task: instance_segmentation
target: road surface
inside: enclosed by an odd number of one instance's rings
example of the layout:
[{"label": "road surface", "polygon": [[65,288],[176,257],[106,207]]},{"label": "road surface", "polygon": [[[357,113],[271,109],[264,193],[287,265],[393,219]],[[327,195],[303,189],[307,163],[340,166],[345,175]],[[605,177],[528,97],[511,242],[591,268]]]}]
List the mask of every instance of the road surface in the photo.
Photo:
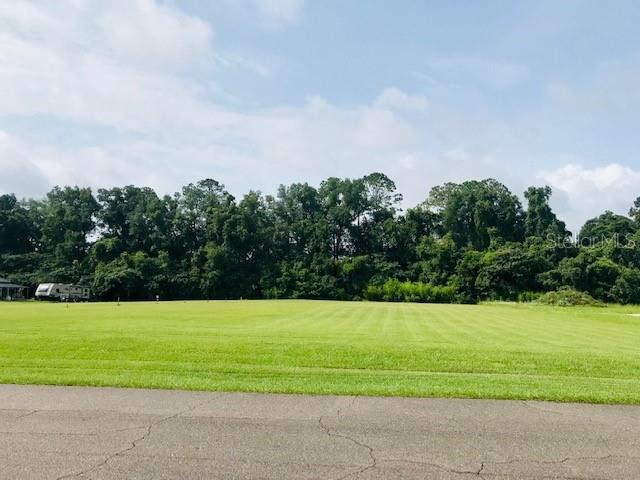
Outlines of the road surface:
[{"label": "road surface", "polygon": [[440,479],[507,478],[640,479],[640,406],[608,406],[512,401],[353,397],[195,392],[101,388],[0,385],[0,479],[161,479]]}]

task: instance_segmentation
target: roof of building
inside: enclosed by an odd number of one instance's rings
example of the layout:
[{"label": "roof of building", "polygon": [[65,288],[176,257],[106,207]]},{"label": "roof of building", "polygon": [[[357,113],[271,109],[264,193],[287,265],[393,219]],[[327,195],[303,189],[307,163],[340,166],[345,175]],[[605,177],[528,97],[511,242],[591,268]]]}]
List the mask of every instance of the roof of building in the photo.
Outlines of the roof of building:
[{"label": "roof of building", "polygon": [[26,286],[15,284],[10,282],[8,279],[0,277],[0,287],[5,288],[27,288]]}]

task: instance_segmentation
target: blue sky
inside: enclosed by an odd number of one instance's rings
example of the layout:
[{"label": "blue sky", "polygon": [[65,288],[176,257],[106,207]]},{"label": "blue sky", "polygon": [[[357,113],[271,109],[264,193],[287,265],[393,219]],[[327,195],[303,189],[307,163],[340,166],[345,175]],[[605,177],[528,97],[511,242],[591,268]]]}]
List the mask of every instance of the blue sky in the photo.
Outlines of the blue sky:
[{"label": "blue sky", "polygon": [[423,200],[432,186],[447,181],[495,177],[519,194],[529,185],[550,184],[554,190],[553,205],[573,230],[606,207],[623,214],[640,193],[640,137],[636,131],[640,118],[640,11],[637,2],[556,1],[552,2],[468,1],[243,0],[195,1],[116,0],[108,2],[80,0],[55,2],[21,1],[0,3],[0,192],[13,191],[19,196],[40,196],[57,183],[102,186],[133,184],[150,185],[165,194],[204,177],[212,177],[224,182],[232,193],[241,194],[252,188],[273,194],[279,184],[305,180],[315,185],[328,176],[357,176],[380,170],[394,178],[409,207]]}]

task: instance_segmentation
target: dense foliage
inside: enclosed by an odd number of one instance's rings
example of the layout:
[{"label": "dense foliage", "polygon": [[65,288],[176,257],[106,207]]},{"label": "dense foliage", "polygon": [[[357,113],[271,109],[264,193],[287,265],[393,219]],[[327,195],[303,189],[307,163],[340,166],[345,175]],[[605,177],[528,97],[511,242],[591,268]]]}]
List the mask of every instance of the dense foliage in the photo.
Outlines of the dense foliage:
[{"label": "dense foliage", "polygon": [[546,293],[540,296],[537,300],[538,303],[556,306],[603,306],[603,303],[595,299],[587,293],[578,291],[568,287],[563,287],[558,290]]},{"label": "dense foliage", "polygon": [[389,279],[381,286],[373,285],[369,285],[364,292],[365,299],[373,301],[402,302],[431,303],[455,303],[458,299],[457,293],[454,287],[450,285],[442,286],[436,286],[419,282],[401,281],[394,279]]},{"label": "dense foliage", "polygon": [[0,195],[0,275],[33,287],[42,281],[89,283],[95,296],[102,299],[191,298],[312,298],[474,302],[483,299],[514,300],[567,286],[607,302],[640,303],[640,200],[636,200],[628,218],[608,212],[586,222],[575,241],[549,206],[550,187],[531,187],[523,194],[527,205],[524,209],[518,197],[494,179],[449,183],[433,188],[424,202],[403,212],[399,208],[402,198],[392,180],[378,172],[356,179],[328,178],[318,188],[300,183],[280,187],[275,197],[252,191],[237,200],[219,182],[209,179],[188,185],[175,195],[158,196],[153,189],[131,186],[97,190],[75,187],[54,188],[43,200],[18,200],[14,194]]}]

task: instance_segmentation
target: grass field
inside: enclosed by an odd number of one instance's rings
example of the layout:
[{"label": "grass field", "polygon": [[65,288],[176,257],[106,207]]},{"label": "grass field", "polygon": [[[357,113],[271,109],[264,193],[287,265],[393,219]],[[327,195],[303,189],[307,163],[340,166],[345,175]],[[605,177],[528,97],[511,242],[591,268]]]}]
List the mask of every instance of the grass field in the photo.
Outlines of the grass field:
[{"label": "grass field", "polygon": [[629,314],[640,310],[629,307],[589,308],[558,308],[528,305],[488,304],[475,306],[281,300],[277,301],[236,301],[84,304],[0,303],[0,383],[91,385],[242,391],[534,399],[618,403],[640,403],[640,318]]}]

